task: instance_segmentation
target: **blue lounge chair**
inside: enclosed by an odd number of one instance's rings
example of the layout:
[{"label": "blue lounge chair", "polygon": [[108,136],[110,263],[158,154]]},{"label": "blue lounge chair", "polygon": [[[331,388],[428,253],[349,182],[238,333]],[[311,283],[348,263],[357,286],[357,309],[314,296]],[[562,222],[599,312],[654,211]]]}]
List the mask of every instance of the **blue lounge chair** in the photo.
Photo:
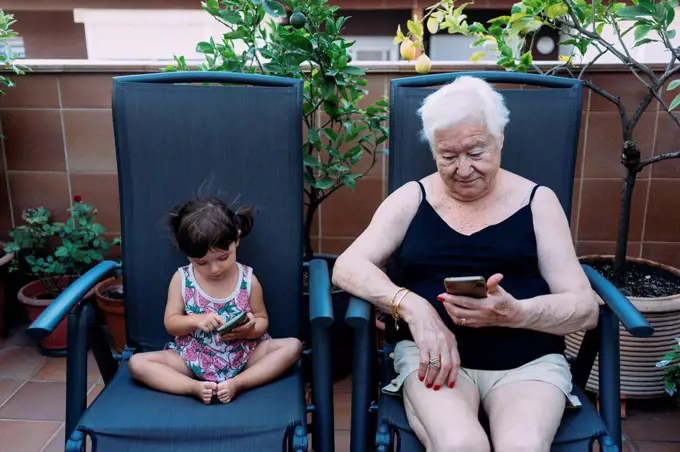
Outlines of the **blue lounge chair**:
[{"label": "blue lounge chair", "polygon": [[[437,74],[392,80],[390,102],[390,147],[389,192],[393,191],[408,181],[417,180],[436,170],[427,142],[420,138],[421,123],[416,111],[435,88],[463,75],[473,75],[493,83],[525,85],[550,89],[502,89],[510,114],[502,157],[502,167],[554,190],[569,218],[570,212],[582,106],[582,87],[580,81],[539,75],[499,72]],[[618,321],[635,337],[649,337],[654,331],[631,303],[610,283],[587,265],[585,271],[593,288],[606,303],[601,309],[599,327],[587,333],[578,354],[571,366],[575,393],[584,405],[580,408],[566,410],[551,450],[562,452],[590,451],[595,440],[603,451],[621,451],[619,348]],[[401,399],[379,393],[379,389],[394,378],[393,361],[388,357],[395,345],[390,340],[390,330],[376,363],[373,336],[374,321],[373,309],[367,302],[353,298],[347,311],[346,322],[355,329],[355,343],[351,432],[351,452],[362,452],[367,450],[412,452],[425,450],[409,427]],[[582,392],[599,350],[601,413],[600,415]]]},{"label": "blue lounge chair", "polygon": [[[76,280],[27,330],[34,339],[46,336],[67,315],[69,324],[67,375],[66,451],[81,451],[87,434],[95,451],[113,452],[132,451],[307,451],[307,434],[311,433],[316,451],[334,451],[331,367],[328,328],[333,322],[329,274],[326,261],[314,260],[309,265],[310,319],[301,318],[303,294],[302,163],[302,80],[244,74],[185,72],[115,77],[113,83],[113,114],[117,155],[122,227],[122,254],[128,346],[118,359],[113,359],[102,330],[94,321],[94,306],[80,299],[99,281],[120,269],[116,262],[104,261]],[[132,381],[126,362],[134,352],[160,350],[169,339],[163,321],[168,285],[173,272],[187,261],[174,248],[164,225],[164,216],[171,207],[201,193],[257,207],[254,232],[239,247],[239,261],[253,267],[264,289],[272,337],[300,337],[303,322],[311,321],[314,350],[305,350],[305,358],[312,357],[313,405],[306,406],[301,364],[273,383],[242,393],[232,403],[205,405],[196,399],[156,392]],[[86,410],[86,373],[88,344],[93,351],[107,387]],[[313,413],[314,430],[310,432],[306,413]]]}]

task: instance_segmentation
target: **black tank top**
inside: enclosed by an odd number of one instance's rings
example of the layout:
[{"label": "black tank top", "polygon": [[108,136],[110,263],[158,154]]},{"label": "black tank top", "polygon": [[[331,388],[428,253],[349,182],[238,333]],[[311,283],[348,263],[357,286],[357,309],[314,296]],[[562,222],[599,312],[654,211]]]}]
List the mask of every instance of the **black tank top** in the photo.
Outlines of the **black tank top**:
[{"label": "black tank top", "polygon": [[[395,256],[393,271],[394,282],[421,296],[433,305],[447,326],[456,336],[462,367],[483,370],[506,370],[518,367],[547,354],[564,353],[565,345],[563,337],[531,330],[500,327],[475,328],[456,325],[436,297],[444,291],[443,279],[447,277],[464,276],[481,276],[488,278],[497,272],[505,275],[500,285],[518,300],[526,299],[550,293],[548,285],[539,273],[536,239],[534,231],[531,204],[538,186],[533,187],[529,203],[503,221],[489,226],[469,236],[457,232],[444,221],[426,199],[424,186],[419,182],[422,194],[420,205]],[[397,340],[413,340],[407,324],[401,322],[398,330],[394,330],[394,321],[387,321],[388,337]]]}]

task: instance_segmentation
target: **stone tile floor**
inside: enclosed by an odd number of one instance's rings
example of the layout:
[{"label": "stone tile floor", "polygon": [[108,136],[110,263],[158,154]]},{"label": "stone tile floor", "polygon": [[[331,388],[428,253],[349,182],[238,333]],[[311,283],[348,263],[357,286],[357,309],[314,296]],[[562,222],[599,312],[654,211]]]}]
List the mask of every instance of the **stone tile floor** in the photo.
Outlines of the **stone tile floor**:
[{"label": "stone tile floor", "polygon": [[[64,450],[65,370],[65,358],[48,358],[39,354],[30,340],[20,333],[6,339],[0,338],[0,452],[59,452]],[[680,411],[671,401],[663,399],[658,401],[628,402],[627,418],[624,422],[624,452],[680,452]],[[341,452],[349,451],[349,437],[351,390],[351,377],[335,384],[335,395],[336,451]],[[90,355],[88,404],[94,399],[104,387],[93,359]]]}]

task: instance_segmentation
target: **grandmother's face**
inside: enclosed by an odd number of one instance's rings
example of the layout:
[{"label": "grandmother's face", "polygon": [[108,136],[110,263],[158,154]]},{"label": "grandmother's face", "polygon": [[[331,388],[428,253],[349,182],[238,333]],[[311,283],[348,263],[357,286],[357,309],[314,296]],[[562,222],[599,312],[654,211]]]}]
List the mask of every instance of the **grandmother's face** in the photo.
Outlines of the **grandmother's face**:
[{"label": "grandmother's face", "polygon": [[435,160],[441,178],[455,198],[464,201],[471,201],[482,197],[490,191],[500,166],[502,141],[497,140],[483,127],[472,125],[462,125],[435,132]]}]

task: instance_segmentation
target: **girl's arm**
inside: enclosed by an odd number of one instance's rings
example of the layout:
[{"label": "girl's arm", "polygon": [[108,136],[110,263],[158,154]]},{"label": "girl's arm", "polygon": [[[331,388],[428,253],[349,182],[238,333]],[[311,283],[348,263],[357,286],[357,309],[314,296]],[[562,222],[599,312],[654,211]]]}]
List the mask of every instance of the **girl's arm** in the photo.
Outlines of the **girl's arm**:
[{"label": "girl's arm", "polygon": [[254,326],[248,335],[247,339],[256,339],[263,335],[267,331],[269,324],[268,317],[264,303],[263,290],[261,284],[253,273],[251,283],[251,292],[249,302]]},{"label": "girl's arm", "polygon": [[169,286],[165,313],[164,318],[164,325],[169,334],[175,336],[181,336],[189,334],[199,328],[207,332],[215,329],[225,322],[218,314],[203,314],[187,315],[185,312],[183,299],[181,293],[181,276],[179,272],[175,272]]}]

